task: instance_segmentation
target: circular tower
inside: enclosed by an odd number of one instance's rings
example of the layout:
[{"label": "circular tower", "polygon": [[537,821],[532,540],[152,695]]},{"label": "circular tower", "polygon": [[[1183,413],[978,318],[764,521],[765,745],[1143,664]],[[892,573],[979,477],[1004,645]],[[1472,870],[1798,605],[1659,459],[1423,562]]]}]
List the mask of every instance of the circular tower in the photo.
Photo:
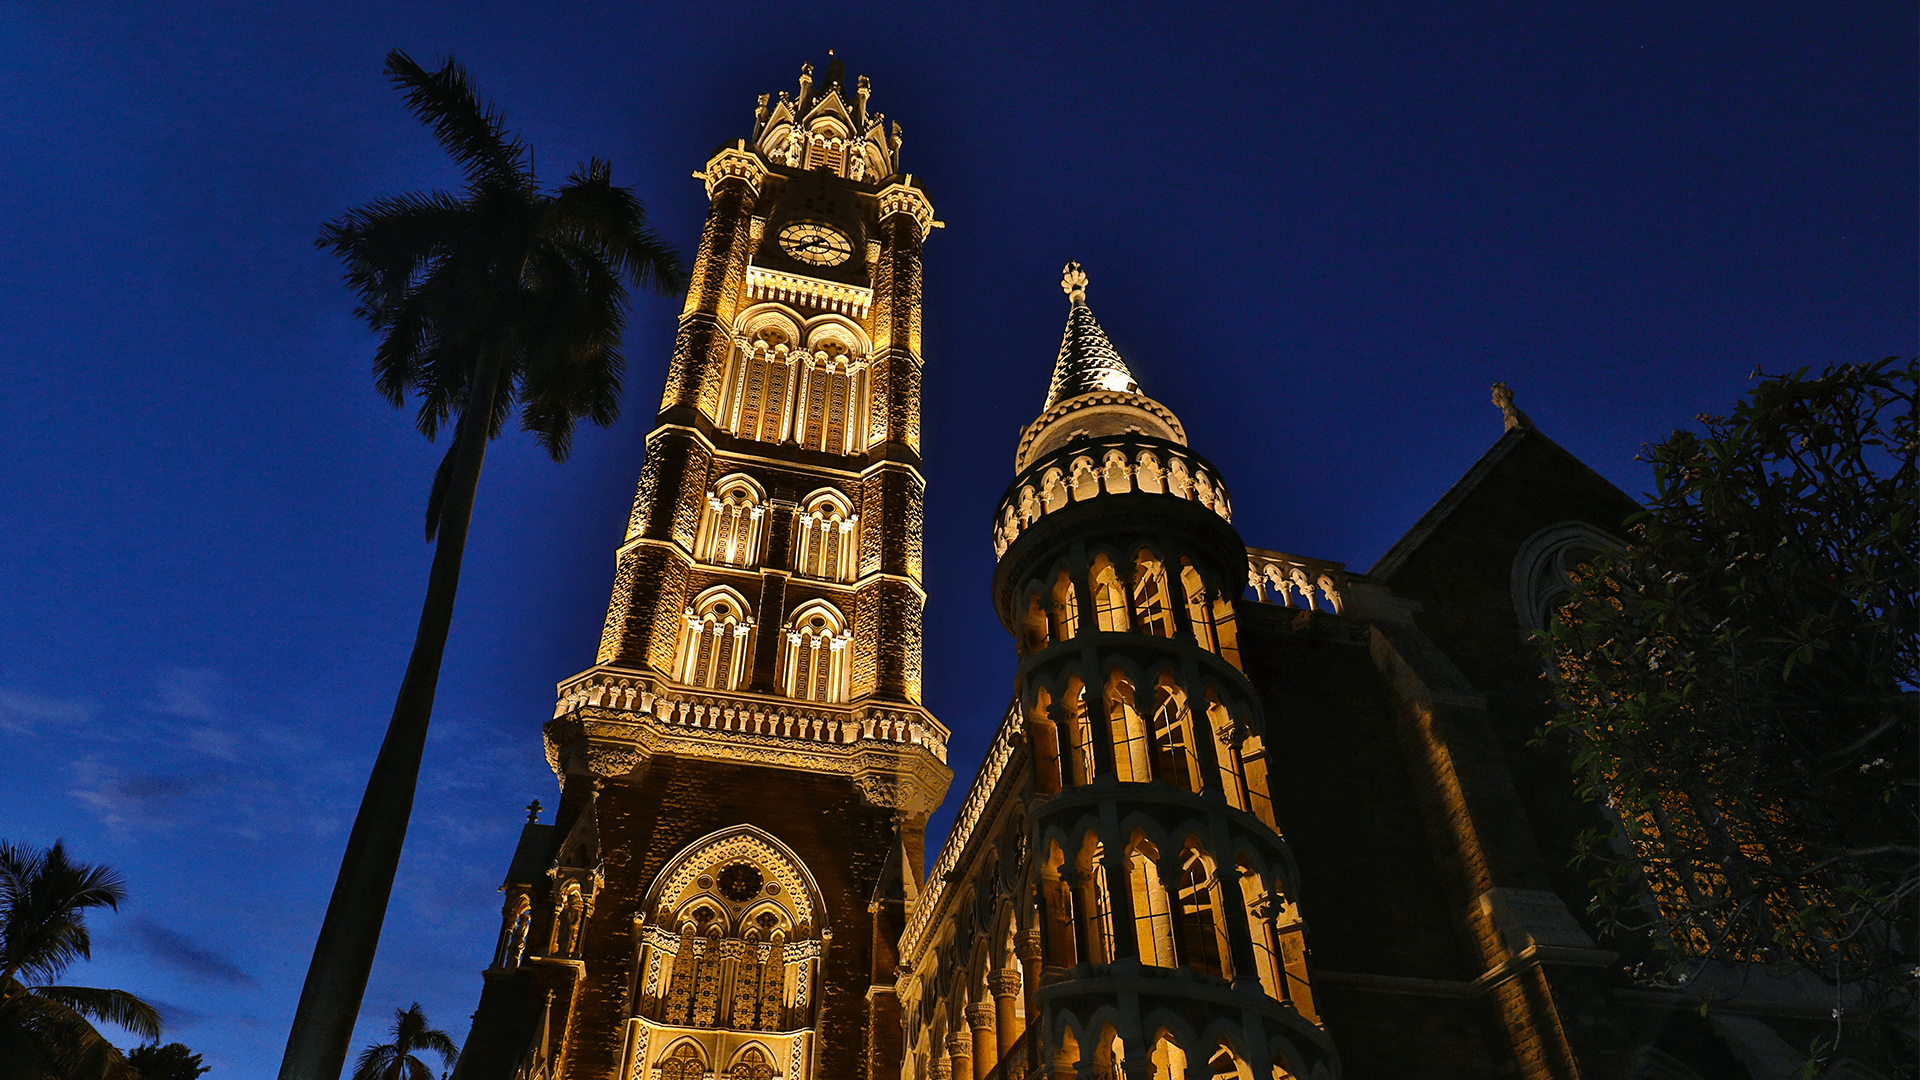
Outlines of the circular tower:
[{"label": "circular tower", "polygon": [[1040,1061],[1058,1079],[1176,1080],[1337,1077],[1338,1062],[1314,1012],[1295,906],[1297,867],[1273,823],[1260,701],[1241,669],[1233,609],[1247,582],[1247,550],[1231,523],[1228,490],[1211,464],[1188,447],[1184,427],[1171,410],[1144,394],[1086,305],[1086,274],[1069,263],[1062,283],[1072,306],[1043,412],[1020,437],[1014,479],[996,512],[994,602],[1020,653],[1015,691],[1034,765],[1031,853],[1041,970],[1032,1005]]}]

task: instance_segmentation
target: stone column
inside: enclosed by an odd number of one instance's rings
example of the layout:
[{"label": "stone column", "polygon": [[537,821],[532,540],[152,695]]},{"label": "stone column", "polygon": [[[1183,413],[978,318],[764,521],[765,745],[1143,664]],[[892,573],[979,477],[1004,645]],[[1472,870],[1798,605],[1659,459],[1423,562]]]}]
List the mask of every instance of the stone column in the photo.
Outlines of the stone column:
[{"label": "stone column", "polygon": [[952,1069],[950,1060],[943,1054],[935,1054],[929,1066],[929,1080],[951,1080]]},{"label": "stone column", "polygon": [[972,1056],[974,1080],[985,1080],[992,1071],[999,1058],[999,1051],[995,1039],[995,1005],[982,1002],[968,1006],[964,1013],[972,1034]]},{"label": "stone column", "polygon": [[973,1070],[972,1055],[971,1051],[973,1039],[970,1034],[963,1032],[952,1032],[947,1037],[948,1058],[951,1064],[952,1080],[972,1080],[976,1075]]},{"label": "stone column", "polygon": [[989,976],[989,986],[994,999],[995,1029],[998,1039],[998,1056],[1004,1059],[1024,1029],[1024,1018],[1017,1013],[1018,997],[1023,988],[1021,972],[1011,968],[1002,968]]}]

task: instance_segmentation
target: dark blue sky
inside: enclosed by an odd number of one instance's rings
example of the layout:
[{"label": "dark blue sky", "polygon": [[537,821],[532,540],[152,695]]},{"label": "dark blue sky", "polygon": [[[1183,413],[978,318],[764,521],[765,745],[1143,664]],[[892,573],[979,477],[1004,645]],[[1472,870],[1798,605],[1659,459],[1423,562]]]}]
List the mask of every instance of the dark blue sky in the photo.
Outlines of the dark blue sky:
[{"label": "dark blue sky", "polygon": [[[691,253],[705,205],[695,171],[720,142],[747,135],[754,102],[836,48],[906,134],[905,158],[949,226],[927,244],[928,704],[952,727],[961,788],[1008,694],[1012,653],[987,604],[989,511],[1009,477],[1016,431],[1038,411],[1065,313],[1060,264],[1087,264],[1092,307],[1141,379],[1228,477],[1248,543],[1367,567],[1501,432],[1487,385],[1504,378],[1539,427],[1633,494],[1645,487],[1635,448],[1742,394],[1750,372],[1916,352],[1916,39],[1911,4],[1078,5],[1050,7],[879,5],[236,5],[8,4],[0,13],[0,133],[11,153],[0,178],[0,345],[10,372],[0,409],[0,837],[69,846],[126,873],[132,902],[95,920],[97,955],[70,978],[147,994],[224,1080],[272,1076],[338,855],[409,648],[430,550],[420,539],[424,497],[439,453],[372,392],[369,340],[315,235],[321,221],[386,192],[451,185],[457,177],[379,75],[388,48],[461,59],[553,177],[595,153],[644,195],[661,230]],[[356,1047],[412,1000],[462,1040],[496,928],[499,882],[527,799],[554,800],[538,737],[556,681],[589,664],[678,306],[649,298],[632,319],[626,419],[610,431],[586,430],[558,468],[519,435],[497,442],[487,464],[412,835]]]}]

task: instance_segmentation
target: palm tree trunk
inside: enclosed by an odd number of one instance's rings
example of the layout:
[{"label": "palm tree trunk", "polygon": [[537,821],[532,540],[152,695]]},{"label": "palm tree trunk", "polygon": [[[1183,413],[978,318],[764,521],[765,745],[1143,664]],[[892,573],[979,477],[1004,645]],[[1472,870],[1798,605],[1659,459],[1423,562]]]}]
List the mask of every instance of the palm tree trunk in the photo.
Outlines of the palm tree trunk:
[{"label": "palm tree trunk", "polygon": [[425,600],[411,655],[390,722],[353,826],[295,1015],[279,1075],[280,1080],[338,1080],[345,1061],[379,939],[408,824],[445,645],[449,633],[464,546],[489,435],[501,368],[497,354],[488,348],[475,366],[474,393],[461,412]]}]

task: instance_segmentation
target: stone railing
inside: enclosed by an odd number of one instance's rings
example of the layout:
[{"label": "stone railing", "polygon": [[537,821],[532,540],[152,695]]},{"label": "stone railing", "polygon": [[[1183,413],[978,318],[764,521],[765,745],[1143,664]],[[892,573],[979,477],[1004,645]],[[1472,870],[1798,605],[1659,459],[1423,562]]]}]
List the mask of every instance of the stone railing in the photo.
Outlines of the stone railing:
[{"label": "stone railing", "polygon": [[949,833],[928,873],[911,917],[900,939],[902,957],[911,961],[952,874],[972,835],[1013,753],[1016,738],[1024,725],[1016,702],[1010,705],[956,815]]},{"label": "stone railing", "polygon": [[1347,604],[1348,576],[1341,564],[1248,547],[1248,585],[1260,602],[1303,609],[1344,613]]},{"label": "stone railing", "polygon": [[997,557],[1002,556],[1019,533],[1049,512],[1105,494],[1145,493],[1197,501],[1231,522],[1231,508],[1227,489],[1212,466],[1198,455],[1178,444],[1142,436],[1122,435],[1076,442],[1039,460],[1022,472],[1004,494],[993,521],[993,542]]},{"label": "stone railing", "polygon": [[736,732],[816,743],[847,744],[876,741],[926,746],[943,764],[947,756],[947,730],[919,709],[875,705],[847,706],[785,700],[661,684],[648,677],[605,670],[592,670],[560,685],[554,718],[587,706],[651,715],[657,723],[720,732]]}]

